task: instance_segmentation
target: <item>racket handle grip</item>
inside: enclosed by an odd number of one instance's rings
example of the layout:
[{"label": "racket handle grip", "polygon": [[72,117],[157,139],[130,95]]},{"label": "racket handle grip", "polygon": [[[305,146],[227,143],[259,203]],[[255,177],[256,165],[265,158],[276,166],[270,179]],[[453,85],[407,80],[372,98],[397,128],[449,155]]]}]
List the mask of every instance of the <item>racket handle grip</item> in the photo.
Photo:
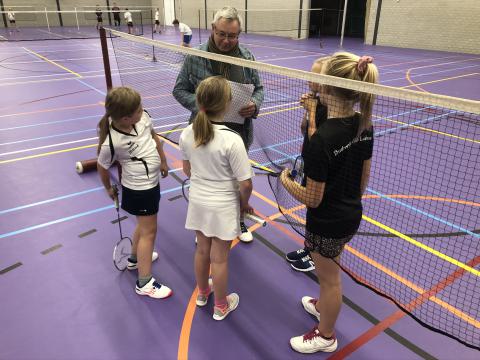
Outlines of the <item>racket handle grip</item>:
[{"label": "racket handle grip", "polygon": [[114,204],[116,209],[118,210],[119,208],[119,201],[118,192],[118,188],[116,184],[114,184],[113,183],[112,188],[114,191]]},{"label": "racket handle grip", "polygon": [[245,214],[245,218],[246,218],[250,220],[259,224],[264,227],[267,225],[267,222],[262,218],[256,215],[247,213]]}]

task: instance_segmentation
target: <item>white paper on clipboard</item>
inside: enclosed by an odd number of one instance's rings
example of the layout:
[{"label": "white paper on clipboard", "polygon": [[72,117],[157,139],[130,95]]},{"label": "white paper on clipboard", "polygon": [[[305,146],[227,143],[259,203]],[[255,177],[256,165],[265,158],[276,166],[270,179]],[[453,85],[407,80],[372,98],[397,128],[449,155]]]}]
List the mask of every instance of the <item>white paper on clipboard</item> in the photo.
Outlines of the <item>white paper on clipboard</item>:
[{"label": "white paper on clipboard", "polygon": [[229,109],[225,115],[224,122],[229,122],[241,124],[245,123],[245,118],[239,115],[240,109],[248,104],[251,100],[254,89],[254,84],[243,84],[235,82],[229,81],[231,87],[232,95],[232,100]]}]

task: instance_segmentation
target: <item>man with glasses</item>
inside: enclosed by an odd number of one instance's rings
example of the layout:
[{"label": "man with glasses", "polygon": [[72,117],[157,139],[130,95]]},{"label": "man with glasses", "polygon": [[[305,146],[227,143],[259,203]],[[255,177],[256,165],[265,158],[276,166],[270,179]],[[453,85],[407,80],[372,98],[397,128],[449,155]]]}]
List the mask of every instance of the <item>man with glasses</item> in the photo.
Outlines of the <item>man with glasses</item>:
[{"label": "man with glasses", "polygon": [[[252,119],[257,116],[264,97],[264,91],[257,71],[250,68],[245,68],[231,64],[217,61],[213,61],[195,56],[187,56],[179,73],[173,91],[173,95],[179,103],[191,112],[189,123],[193,121],[198,111],[195,99],[195,89],[202,80],[211,76],[220,75],[231,81],[244,84],[254,84],[254,90],[250,102],[239,111],[239,115],[245,119],[243,124],[233,123],[224,124],[241,135],[247,151],[253,140],[253,128]],[[242,21],[236,9],[232,7],[224,7],[215,14],[213,22],[211,35],[207,43],[201,44],[197,48],[204,51],[250,60],[255,60],[253,54],[246,48],[239,44],[239,36],[241,32]],[[242,234],[239,239],[244,242],[251,242],[253,237],[241,219]]]}]

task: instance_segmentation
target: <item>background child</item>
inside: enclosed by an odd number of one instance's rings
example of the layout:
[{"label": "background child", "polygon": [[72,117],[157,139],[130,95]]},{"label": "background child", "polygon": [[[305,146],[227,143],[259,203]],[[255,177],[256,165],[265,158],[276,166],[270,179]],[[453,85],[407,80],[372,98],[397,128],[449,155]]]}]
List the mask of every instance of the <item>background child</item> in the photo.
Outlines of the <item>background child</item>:
[{"label": "background child", "polygon": [[95,13],[97,17],[97,22],[96,29],[99,30],[103,25],[102,11],[99,5],[97,3]]},{"label": "background child", "polygon": [[252,213],[253,211],[248,202],[252,191],[252,181],[253,173],[243,141],[240,135],[223,124],[223,117],[231,100],[231,90],[227,80],[219,76],[207,78],[200,83],[196,91],[196,99],[199,111],[193,123],[182,132],[179,143],[183,154],[183,170],[190,180],[189,204],[185,228],[196,231],[198,242],[195,255],[195,272],[199,293],[197,299],[197,306],[205,306],[212,289],[208,279],[210,267],[212,275],[215,293],[214,320],[222,320],[239,305],[239,296],[234,293],[227,296],[228,266],[228,256],[232,240],[241,234],[240,215],[245,212]]},{"label": "background child", "polygon": [[[306,334],[291,338],[290,344],[294,350],[304,353],[311,353],[319,351],[330,352],[335,351],[338,344],[333,332],[342,302],[342,290],[340,269],[337,263],[345,244],[349,242],[357,231],[362,217],[361,197],[368,183],[373,147],[373,130],[371,118],[374,99],[373,95],[331,86],[320,86],[320,102],[327,107],[327,118],[318,128],[311,138],[310,143],[305,153],[305,162],[306,188],[291,180],[288,169],[281,173],[281,182],[289,193],[299,201],[307,206],[305,244],[314,261],[320,286],[320,296],[318,300],[308,296],[302,297],[302,303],[306,311],[319,319],[319,324]],[[373,83],[377,83],[378,73],[371,57],[359,57],[349,53],[343,52],[334,54],[322,67],[322,74]],[[305,107],[310,113],[315,111],[317,103],[314,99],[305,99]],[[354,107],[359,101],[361,113],[355,112]]]},{"label": "background child", "polygon": [[192,32],[191,28],[187,25],[178,21],[177,19],[174,19],[172,23],[176,29],[177,28],[178,28],[181,34],[182,42],[181,41],[181,46],[190,47],[190,42],[192,38]]},{"label": "background child", "polygon": [[156,8],[155,13],[155,22],[154,31],[152,32],[157,33],[158,31],[159,35],[161,32],[159,28],[160,24],[159,18],[160,20],[160,15],[159,8]]},{"label": "background child", "polygon": [[132,270],[138,268],[138,278],[135,289],[137,294],[149,296],[153,298],[164,298],[169,296],[173,293],[168,287],[157,282],[151,273],[152,260],[158,259],[158,254],[153,251],[157,230],[157,216],[160,198],[159,173],[165,178],[168,174],[168,167],[163,149],[163,145],[154,131],[150,117],[142,108],[140,95],[133,89],[126,87],[120,87],[110,90],[106,97],[105,104],[106,113],[99,123],[99,139],[97,168],[102,182],[112,200],[116,195],[111,187],[109,169],[114,162],[118,161],[122,168],[122,199],[121,208],[130,214],[136,216],[137,224],[133,236],[132,254],[129,259],[128,268]]},{"label": "background child", "polygon": [[126,7],[125,11],[124,16],[125,21],[127,22],[128,34],[132,34],[133,30],[133,24],[132,13]]}]

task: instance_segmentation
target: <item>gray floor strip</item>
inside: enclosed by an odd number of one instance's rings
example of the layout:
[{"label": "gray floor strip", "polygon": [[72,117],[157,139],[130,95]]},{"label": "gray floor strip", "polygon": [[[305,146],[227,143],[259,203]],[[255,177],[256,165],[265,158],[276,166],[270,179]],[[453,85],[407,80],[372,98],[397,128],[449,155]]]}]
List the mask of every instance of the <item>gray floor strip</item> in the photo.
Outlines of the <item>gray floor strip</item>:
[{"label": "gray floor strip", "polygon": [[45,255],[58,249],[62,247],[62,245],[60,244],[56,244],[58,245],[55,245],[45,250],[41,251],[41,254],[44,255]]},{"label": "gray floor strip", "polygon": [[119,220],[118,219],[112,220],[111,223],[114,224],[118,223],[120,221],[118,220],[122,221],[128,218],[128,216],[123,216],[122,218],[121,216]]},{"label": "gray floor strip", "polygon": [[17,263],[10,266],[1,270],[0,271],[0,275],[2,275],[22,265],[22,263],[21,262],[17,262]]},{"label": "gray floor strip", "polygon": [[82,238],[87,236],[91,234],[96,232],[98,230],[94,229],[92,229],[88,231],[80,234],[79,233],[78,237]]}]

